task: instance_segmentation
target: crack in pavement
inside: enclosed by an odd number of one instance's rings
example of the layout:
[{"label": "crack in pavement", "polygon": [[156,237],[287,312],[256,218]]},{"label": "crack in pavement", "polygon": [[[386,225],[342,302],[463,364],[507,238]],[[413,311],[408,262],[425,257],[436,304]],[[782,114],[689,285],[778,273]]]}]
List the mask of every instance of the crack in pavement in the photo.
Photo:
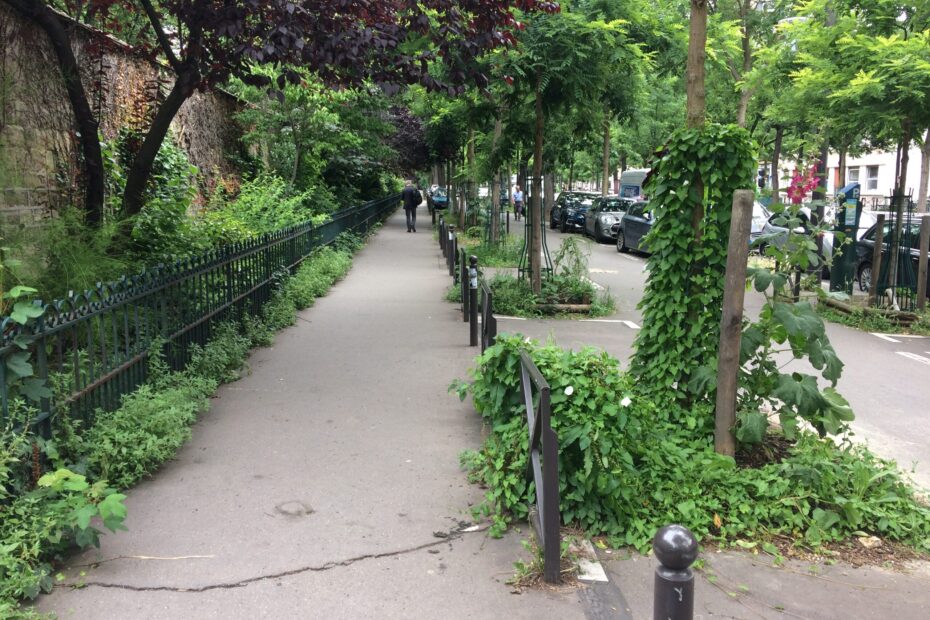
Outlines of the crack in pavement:
[{"label": "crack in pavement", "polygon": [[[485,528],[477,529],[466,528],[447,532],[438,532],[434,534],[439,539],[408,548],[392,551],[365,554],[338,561],[332,561],[319,565],[311,565],[274,573],[260,575],[236,581],[213,584],[197,587],[157,586],[137,586],[126,584],[90,581],[80,584],[80,588],[99,587],[144,592],[163,591],[183,593],[200,593],[212,590],[223,589],[233,589],[247,586],[258,582],[292,576],[308,572],[321,572],[340,567],[349,566],[360,561],[403,555],[445,544],[462,538],[465,534],[483,531]],[[71,584],[56,584],[56,587],[75,587]]]}]

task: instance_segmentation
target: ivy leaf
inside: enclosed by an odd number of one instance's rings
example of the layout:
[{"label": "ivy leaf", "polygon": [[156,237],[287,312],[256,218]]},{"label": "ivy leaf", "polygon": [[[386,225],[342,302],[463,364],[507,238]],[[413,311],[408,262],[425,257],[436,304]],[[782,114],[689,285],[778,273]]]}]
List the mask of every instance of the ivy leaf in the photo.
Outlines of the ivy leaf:
[{"label": "ivy leaf", "polygon": [[13,354],[8,357],[6,361],[7,369],[14,375],[19,378],[33,376],[33,370],[32,366],[29,362],[30,353],[27,351],[22,351]]},{"label": "ivy leaf", "polygon": [[36,401],[46,398],[51,398],[53,395],[52,391],[47,387],[44,380],[35,377],[31,377],[24,380],[21,389],[22,393],[31,400]]},{"label": "ivy leaf", "polygon": [[768,420],[765,414],[758,411],[748,411],[740,414],[737,424],[736,431],[736,436],[739,442],[754,444],[758,444],[763,441],[768,425]]},{"label": "ivy leaf", "polygon": [[89,525],[91,520],[97,513],[97,507],[91,504],[87,504],[74,511],[73,515],[80,529],[86,529]]},{"label": "ivy leaf", "polygon": [[44,312],[43,308],[30,302],[22,301],[15,304],[11,313],[10,314],[11,319],[20,324],[24,325],[31,319],[41,316]]}]

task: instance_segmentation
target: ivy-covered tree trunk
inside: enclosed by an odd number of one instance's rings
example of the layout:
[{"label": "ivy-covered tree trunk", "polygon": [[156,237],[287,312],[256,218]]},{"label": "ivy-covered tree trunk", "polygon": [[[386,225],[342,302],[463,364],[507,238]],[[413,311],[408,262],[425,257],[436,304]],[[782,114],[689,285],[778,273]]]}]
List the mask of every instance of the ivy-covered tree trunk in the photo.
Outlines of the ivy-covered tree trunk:
[{"label": "ivy-covered tree trunk", "polygon": [[[500,196],[501,174],[499,166],[495,166],[492,182],[491,195],[491,206],[490,239],[493,244],[499,242],[500,222]],[[492,142],[492,158],[502,134],[503,127],[502,120],[498,114],[495,124]]]},{"label": "ivy-covered tree trunk", "polygon": [[98,122],[91,109],[80,76],[79,67],[71,46],[70,37],[60,18],[44,1],[32,0],[5,0],[8,5],[45,32],[55,53],[65,88],[78,130],[81,153],[83,158],[82,167],[84,187],[84,210],[86,223],[92,226],[97,226],[102,222],[103,216],[104,188],[105,176],[98,132]]},{"label": "ivy-covered tree trunk", "polygon": [[707,5],[707,0],[691,0],[691,7],[688,51],[686,72],[687,94],[687,127],[692,128],[700,127],[704,123],[705,115],[705,66],[708,10]]}]

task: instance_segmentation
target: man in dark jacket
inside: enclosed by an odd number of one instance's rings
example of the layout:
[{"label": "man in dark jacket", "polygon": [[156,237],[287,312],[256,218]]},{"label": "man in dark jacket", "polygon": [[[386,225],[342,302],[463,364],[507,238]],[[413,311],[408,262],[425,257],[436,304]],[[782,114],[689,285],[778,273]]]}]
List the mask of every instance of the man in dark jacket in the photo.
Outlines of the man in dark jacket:
[{"label": "man in dark jacket", "polygon": [[402,193],[402,198],[406,215],[407,229],[407,233],[416,232],[415,224],[416,222],[416,209],[422,201],[422,197],[419,191],[413,185],[410,179],[405,181],[405,187]]}]

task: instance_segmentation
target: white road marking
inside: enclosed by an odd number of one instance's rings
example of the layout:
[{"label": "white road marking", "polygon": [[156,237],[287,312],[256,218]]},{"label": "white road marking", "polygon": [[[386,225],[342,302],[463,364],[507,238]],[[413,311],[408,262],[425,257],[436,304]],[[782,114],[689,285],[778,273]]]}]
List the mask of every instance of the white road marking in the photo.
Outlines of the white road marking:
[{"label": "white road marking", "polygon": [[591,273],[615,274],[620,273],[616,270],[612,270],[596,268],[590,268],[589,271]]},{"label": "white road marking", "polygon": [[620,253],[620,256],[625,259],[634,262],[643,262],[638,259],[634,257],[624,253]]},{"label": "white road marking", "polygon": [[878,333],[871,333],[871,335],[875,336],[878,338],[894,343],[900,343],[900,341],[886,334]]},{"label": "white road marking", "polygon": [[898,351],[895,353],[907,358],[929,366],[930,366],[930,358],[925,357],[914,353]]},{"label": "white road marking", "polygon": [[594,286],[596,289],[600,290],[604,290],[604,287],[596,282],[595,282],[589,278],[582,276],[583,279]]},{"label": "white road marking", "polygon": [[526,321],[527,319],[528,318],[521,317],[517,317],[504,315],[500,315],[494,314],[495,318],[499,320],[509,320]]},{"label": "white road marking", "polygon": [[628,320],[602,319],[581,319],[577,322],[586,322],[609,323],[619,323],[623,324],[632,329],[641,329],[636,323]]},{"label": "white road marking", "polygon": [[593,546],[589,540],[585,539],[581,543],[582,546],[592,560],[579,554],[578,561],[578,579],[582,581],[608,582],[609,580],[603,567],[599,561]]}]

